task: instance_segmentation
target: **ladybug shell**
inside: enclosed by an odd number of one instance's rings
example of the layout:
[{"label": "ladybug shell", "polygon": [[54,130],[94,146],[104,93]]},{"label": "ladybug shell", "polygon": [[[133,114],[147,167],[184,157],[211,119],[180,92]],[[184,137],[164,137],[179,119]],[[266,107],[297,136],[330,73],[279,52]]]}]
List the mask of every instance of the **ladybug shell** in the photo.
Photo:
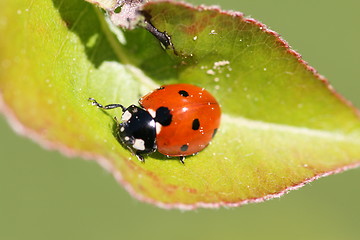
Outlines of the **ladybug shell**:
[{"label": "ladybug shell", "polygon": [[151,114],[152,114],[156,122],[157,133],[156,138],[157,150],[164,155],[173,156],[185,156],[197,153],[203,149],[209,144],[219,127],[221,114],[220,106],[216,100],[209,92],[202,88],[189,84],[174,84],[163,86],[146,95],[139,100],[139,104]]}]

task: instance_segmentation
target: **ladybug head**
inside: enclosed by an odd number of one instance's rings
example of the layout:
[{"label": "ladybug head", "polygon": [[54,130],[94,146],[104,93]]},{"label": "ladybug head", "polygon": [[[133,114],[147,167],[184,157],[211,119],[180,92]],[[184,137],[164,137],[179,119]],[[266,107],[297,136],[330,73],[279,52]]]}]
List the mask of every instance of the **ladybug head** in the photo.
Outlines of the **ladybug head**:
[{"label": "ladybug head", "polygon": [[156,151],[157,148],[156,143],[156,126],[155,121],[151,115],[145,110],[141,108],[134,105],[132,105],[125,109],[122,115],[122,122],[118,126],[118,135],[121,142],[138,156],[142,154],[150,153]]}]

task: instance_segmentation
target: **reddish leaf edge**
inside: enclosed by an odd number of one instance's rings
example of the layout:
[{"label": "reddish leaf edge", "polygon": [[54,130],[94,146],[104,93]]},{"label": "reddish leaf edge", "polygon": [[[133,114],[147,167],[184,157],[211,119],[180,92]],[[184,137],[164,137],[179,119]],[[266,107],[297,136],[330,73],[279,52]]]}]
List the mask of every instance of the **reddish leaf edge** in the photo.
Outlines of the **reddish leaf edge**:
[{"label": "reddish leaf edge", "polygon": [[[61,143],[49,141],[35,131],[27,127],[20,122],[10,107],[6,104],[2,94],[0,91],[0,113],[4,114],[5,118],[12,129],[19,135],[30,139],[38,144],[47,150],[59,152],[65,156],[71,158],[79,157],[88,160],[94,160],[107,171],[114,176],[115,180],[125,188],[131,196],[140,201],[148,203],[164,209],[193,210],[199,208],[237,207],[251,203],[258,203],[275,198],[278,198],[293,190],[296,190],[313,181],[323,177],[339,173],[355,168],[360,167],[360,160],[354,163],[337,168],[331,171],[321,173],[284,189],[276,193],[270,194],[263,197],[247,199],[236,202],[226,202],[224,201],[211,203],[203,202],[198,202],[193,204],[175,203],[163,203],[144,196],[138,193],[132,188],[131,184],[124,179],[121,174],[109,160],[102,156],[89,152],[75,150]],[[257,25],[266,33],[275,36],[276,38],[290,54],[297,58],[298,62],[305,67],[308,71],[312,72],[315,77],[325,84],[330,92],[342,102],[354,111],[354,112],[360,120],[360,110],[355,108],[353,104],[338,93],[335,90],[324,76],[319,74],[315,69],[302,59],[301,55],[291,48],[289,44],[277,33],[269,28],[264,24],[252,18],[244,17],[243,13],[235,11],[228,11],[222,10],[217,6],[208,6],[202,5],[195,7],[189,3],[181,2],[175,2],[167,0],[161,1],[156,2],[166,2],[181,5],[194,10],[210,10],[217,11],[218,13],[240,18],[244,21]],[[152,4],[151,2],[146,4]]]}]

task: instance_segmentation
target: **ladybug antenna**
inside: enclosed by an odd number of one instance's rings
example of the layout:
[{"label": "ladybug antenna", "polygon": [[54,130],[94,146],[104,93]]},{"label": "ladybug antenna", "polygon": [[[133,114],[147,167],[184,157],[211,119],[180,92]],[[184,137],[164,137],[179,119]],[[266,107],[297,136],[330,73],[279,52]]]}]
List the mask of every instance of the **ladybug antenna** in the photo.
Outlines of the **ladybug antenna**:
[{"label": "ladybug antenna", "polygon": [[126,110],[126,109],[123,105],[119,104],[109,104],[104,106],[96,101],[94,98],[89,98],[88,100],[92,102],[92,106],[93,105],[106,110],[112,109],[120,107],[124,113]]}]

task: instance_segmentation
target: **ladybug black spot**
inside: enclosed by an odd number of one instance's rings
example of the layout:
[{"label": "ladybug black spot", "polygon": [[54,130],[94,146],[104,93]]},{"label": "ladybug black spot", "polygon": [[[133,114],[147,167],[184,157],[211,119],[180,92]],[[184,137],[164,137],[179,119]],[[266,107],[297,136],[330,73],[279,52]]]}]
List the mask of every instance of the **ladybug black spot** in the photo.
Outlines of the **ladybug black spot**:
[{"label": "ladybug black spot", "polygon": [[157,90],[161,90],[165,88],[166,87],[162,86],[157,89]]},{"label": "ladybug black spot", "polygon": [[192,129],[194,130],[198,130],[200,128],[200,124],[199,119],[194,119],[192,123]]},{"label": "ladybug black spot", "polygon": [[214,130],[212,135],[212,139],[216,134],[218,129],[217,128],[215,129]]},{"label": "ladybug black spot", "polygon": [[167,126],[171,124],[172,118],[172,114],[170,114],[170,110],[166,107],[160,107],[156,110],[156,114],[155,121],[160,123],[163,126]]},{"label": "ladybug black spot", "polygon": [[188,92],[184,90],[180,90],[178,93],[182,96],[184,97],[188,97],[189,95],[189,93]]},{"label": "ladybug black spot", "polygon": [[182,145],[180,149],[182,150],[180,151],[187,151],[188,149],[188,145],[186,144],[184,145]]}]

